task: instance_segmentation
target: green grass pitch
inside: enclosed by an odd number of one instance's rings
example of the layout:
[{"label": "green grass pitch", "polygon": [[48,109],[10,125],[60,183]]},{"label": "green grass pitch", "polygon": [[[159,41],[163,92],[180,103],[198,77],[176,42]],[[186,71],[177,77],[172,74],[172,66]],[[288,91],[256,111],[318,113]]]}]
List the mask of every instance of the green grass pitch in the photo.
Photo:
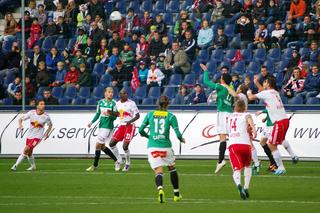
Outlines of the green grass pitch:
[{"label": "green grass pitch", "polygon": [[154,182],[154,176],[146,160],[139,160],[133,159],[131,170],[127,173],[114,171],[112,161],[101,158],[99,170],[89,173],[84,170],[91,164],[92,159],[36,159],[38,171],[30,172],[24,170],[29,166],[26,161],[13,173],[10,168],[16,159],[0,159],[0,213],[27,212],[37,213],[66,212],[82,212],[86,213],[105,212],[109,213],[123,212],[127,213],[138,212],[173,212],[178,213],[225,212],[252,212],[256,213],[265,212],[310,212],[315,213],[320,211],[320,162],[299,162],[296,166],[286,161],[287,174],[280,176],[276,176],[265,171],[267,162],[263,162],[262,173],[251,180],[250,199],[243,201],[239,196],[231,176],[232,172],[229,163],[219,175],[212,174],[216,161],[212,160],[177,160],[177,168],[180,180],[180,190],[184,200],[175,204],[172,200],[173,194],[168,172],[165,176],[164,183],[167,203],[162,204],[157,203],[157,195]]}]

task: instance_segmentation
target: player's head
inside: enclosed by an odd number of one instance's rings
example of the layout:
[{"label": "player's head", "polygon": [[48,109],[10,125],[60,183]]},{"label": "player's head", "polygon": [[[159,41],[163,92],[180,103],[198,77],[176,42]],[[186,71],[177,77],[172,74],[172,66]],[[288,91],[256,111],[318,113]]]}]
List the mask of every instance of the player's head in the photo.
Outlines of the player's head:
[{"label": "player's head", "polygon": [[237,95],[238,94],[242,93],[246,95],[248,90],[249,90],[248,86],[244,84],[242,84],[238,87],[237,91]]},{"label": "player's head", "polygon": [[119,93],[120,99],[122,102],[126,101],[128,98],[128,93],[126,89],[124,88],[122,88]]},{"label": "player's head", "polygon": [[112,87],[107,87],[106,89],[105,87],[104,93],[105,99],[110,100],[113,98],[114,92]]},{"label": "player's head", "polygon": [[237,112],[245,112],[246,110],[246,105],[244,101],[242,100],[237,100],[235,103],[234,107],[234,111]]},{"label": "player's head", "polygon": [[158,103],[159,109],[164,110],[166,110],[168,108],[169,102],[169,98],[167,96],[161,95],[158,101]]},{"label": "player's head", "polygon": [[37,100],[36,103],[36,109],[40,111],[44,111],[45,107],[45,101],[41,99],[39,100]]},{"label": "player's head", "polygon": [[276,90],[277,89],[276,85],[276,81],[274,77],[269,77],[265,80],[264,80],[263,84],[263,88],[266,90],[267,89],[272,89]]},{"label": "player's head", "polygon": [[232,79],[233,78],[229,75],[231,74],[225,73],[223,73],[221,77],[221,83],[224,83],[228,85],[231,83]]}]

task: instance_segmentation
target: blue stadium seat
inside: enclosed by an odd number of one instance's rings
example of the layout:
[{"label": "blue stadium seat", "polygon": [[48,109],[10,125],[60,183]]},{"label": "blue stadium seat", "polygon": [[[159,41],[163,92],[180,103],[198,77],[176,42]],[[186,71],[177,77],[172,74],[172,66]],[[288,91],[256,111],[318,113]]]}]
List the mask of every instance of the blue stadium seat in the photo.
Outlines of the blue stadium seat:
[{"label": "blue stadium seat", "polygon": [[147,98],[143,98],[142,103],[142,105],[154,105],[155,103],[155,99],[148,97]]},{"label": "blue stadium seat", "polygon": [[223,67],[228,67],[229,71],[230,70],[232,66],[230,61],[225,61],[221,62],[221,63],[219,67],[221,69]]},{"label": "blue stadium seat", "polygon": [[307,55],[309,55],[311,50],[309,49],[311,48],[300,48],[299,52],[302,58],[306,56]]},{"label": "blue stadium seat", "polygon": [[64,94],[64,98],[69,99],[74,99],[77,95],[77,89],[74,87],[67,87],[65,92]]},{"label": "blue stadium seat", "polygon": [[5,53],[11,52],[11,49],[13,41],[9,40],[10,41],[3,41],[2,46],[2,52]]},{"label": "blue stadium seat", "polygon": [[232,71],[237,73],[241,75],[244,73],[245,73],[246,69],[246,66],[244,61],[239,61],[235,63],[232,69]]},{"label": "blue stadium seat", "polygon": [[122,14],[126,14],[127,13],[127,9],[126,6],[125,1],[118,1],[116,4],[116,8],[118,8],[118,11]]},{"label": "blue stadium seat", "polygon": [[113,99],[118,100],[119,98],[119,91],[118,87],[111,87],[113,88],[114,96],[113,94]]},{"label": "blue stadium seat", "polygon": [[203,80],[204,76],[204,74],[203,74],[199,75],[199,77],[197,83],[201,84],[203,88],[204,87],[205,87]]},{"label": "blue stadium seat", "polygon": [[152,0],[144,0],[141,5],[140,7],[140,11],[146,11],[151,12],[152,10],[153,5],[152,4]]},{"label": "blue stadium seat", "polygon": [[245,49],[241,50],[241,55],[242,59],[246,61],[247,62],[251,62],[252,58],[252,51],[249,49]]},{"label": "blue stadium seat", "polygon": [[66,48],[70,50],[72,50],[73,49],[76,42],[76,38],[70,38],[69,40]]},{"label": "blue stadium seat", "polygon": [[163,92],[163,96],[164,95],[170,98],[171,99],[173,99],[176,95],[176,88],[174,87],[165,87]]},{"label": "blue stadium seat", "polygon": [[283,104],[288,104],[288,99],[285,95],[281,94],[280,95],[281,99]]},{"label": "blue stadium seat", "polygon": [[133,97],[138,100],[141,100],[146,97],[147,93],[147,89],[146,86],[144,86],[137,88],[137,90],[135,92]]},{"label": "blue stadium seat", "polygon": [[280,48],[272,48],[274,49],[270,49],[268,53],[267,58],[268,59],[272,60],[276,62],[280,61],[281,56],[281,52]]},{"label": "blue stadium seat", "polygon": [[182,84],[182,78],[181,74],[173,74],[170,78],[168,86],[169,85],[174,86],[178,86]]},{"label": "blue stadium seat", "polygon": [[85,104],[88,105],[96,105],[97,103],[97,99],[95,98],[88,98],[87,100],[86,98]]},{"label": "blue stadium seat", "polygon": [[127,88],[131,88],[131,81],[124,81],[123,83],[123,87]]},{"label": "blue stadium seat", "polygon": [[182,101],[182,99],[177,97],[178,98],[174,98],[171,100],[171,104],[174,105],[179,105],[183,104]]},{"label": "blue stadium seat", "polygon": [[207,68],[210,74],[215,74],[217,71],[217,65],[216,61],[214,61],[210,60],[206,65]]},{"label": "blue stadium seat", "polygon": [[258,74],[260,71],[260,64],[257,62],[253,61],[251,62],[250,62],[247,68],[248,73],[250,71],[253,73]]},{"label": "blue stadium seat", "polygon": [[191,72],[198,74],[202,72],[200,67],[200,63],[199,60],[195,60],[192,64]]},{"label": "blue stadium seat", "polygon": [[44,90],[48,87],[39,87],[36,95],[36,99],[43,99],[43,94]]},{"label": "blue stadium seat", "polygon": [[78,96],[79,98],[84,99],[90,98],[90,87],[80,87],[79,93]]},{"label": "blue stadium seat", "polygon": [[48,36],[50,37],[46,37],[43,42],[41,47],[42,51],[46,52],[46,53],[50,51],[51,47],[53,46],[53,42],[52,37]]},{"label": "blue stadium seat", "polygon": [[253,56],[254,60],[259,61],[257,62],[263,63],[265,61],[266,55],[266,49],[264,48],[260,48],[256,49],[254,54]]},{"label": "blue stadium seat", "polygon": [[236,50],[234,49],[228,49],[226,52],[225,56],[224,57],[225,60],[227,60],[231,61],[235,56]]},{"label": "blue stadium seat", "polygon": [[183,83],[184,84],[191,86],[193,86],[196,82],[196,75],[194,74],[189,74],[185,75],[185,77]]},{"label": "blue stadium seat", "polygon": [[277,66],[276,69],[279,73],[280,70],[281,72],[288,66],[289,62],[290,61],[282,59]]},{"label": "blue stadium seat", "polygon": [[73,104],[71,105],[82,105],[84,100],[85,99],[79,98],[81,97],[77,97],[73,99],[71,103]]},{"label": "blue stadium seat", "polygon": [[209,60],[214,60],[218,62],[219,62],[223,61],[224,55],[223,50],[221,49],[216,49],[212,51],[211,59]]},{"label": "blue stadium seat", "polygon": [[179,2],[180,4],[179,0],[171,0],[167,6],[167,11],[173,13],[178,13],[179,11]]},{"label": "blue stadium seat", "polygon": [[269,71],[270,74],[274,73],[275,67],[275,65],[273,61],[271,60],[267,60],[262,64],[266,66],[268,71]]},{"label": "blue stadium seat", "polygon": [[275,27],[274,23],[269,23],[267,26],[268,33],[270,36],[272,32],[275,28]]},{"label": "blue stadium seat", "polygon": [[63,97],[63,93],[64,89],[61,87],[55,87],[52,89],[52,93],[51,93],[54,98],[58,99]]},{"label": "blue stadium seat", "polygon": [[159,13],[164,13],[166,10],[166,2],[162,0],[158,0],[154,6],[153,9],[154,12]]},{"label": "blue stadium seat", "polygon": [[95,73],[99,76],[101,76],[105,74],[105,69],[104,64],[100,63],[96,63],[94,66],[93,71],[93,73]]},{"label": "blue stadium seat", "polygon": [[320,98],[315,97],[311,97],[307,99],[306,104],[320,104]]},{"label": "blue stadium seat", "polygon": [[201,49],[198,54],[197,60],[201,63],[204,63],[208,61],[209,57],[208,51],[205,49]]},{"label": "blue stadium seat", "polygon": [[4,98],[3,100],[3,104],[6,105],[13,105],[13,99],[9,98]]},{"label": "blue stadium seat", "polygon": [[228,38],[232,38],[235,34],[234,31],[235,25],[233,24],[227,24],[224,29],[224,33]]},{"label": "blue stadium seat", "polygon": [[230,41],[228,45],[229,45],[229,48],[238,49],[242,48],[241,47],[241,39],[238,33],[237,35],[233,36],[232,40]]},{"label": "blue stadium seat", "polygon": [[131,1],[128,6],[127,8],[132,8],[133,9],[135,13],[139,13],[140,11],[140,6],[139,1],[135,0],[136,1]]},{"label": "blue stadium seat", "polygon": [[148,96],[149,98],[158,99],[160,97],[161,93],[161,88],[159,87],[152,87],[149,89]]},{"label": "blue stadium seat", "polygon": [[15,73],[11,72],[9,72],[6,76],[4,82],[4,86],[7,87],[8,87],[8,85],[14,81],[16,76]]},{"label": "blue stadium seat", "polygon": [[202,20],[206,20],[209,21],[210,24],[211,16],[211,12],[205,12],[207,13],[202,13]]},{"label": "blue stadium seat", "polygon": [[60,105],[69,105],[69,100],[71,99],[65,98],[59,98],[58,101]]},{"label": "blue stadium seat", "polygon": [[303,97],[298,95],[299,96],[296,96],[288,100],[288,104],[303,104]]},{"label": "blue stadium seat", "polygon": [[164,23],[166,23],[168,25],[174,25],[172,13],[167,13],[169,12],[163,14],[163,19]]},{"label": "blue stadium seat", "polygon": [[283,83],[284,76],[282,72],[278,72],[276,75],[276,82],[277,88],[281,88]]},{"label": "blue stadium seat", "polygon": [[124,85],[124,87],[126,90],[128,94],[128,98],[132,98],[133,92],[131,87],[125,87]]},{"label": "blue stadium seat", "polygon": [[57,38],[56,42],[55,43],[55,48],[56,46],[59,52],[60,52],[64,50],[65,48],[65,39],[61,38]]},{"label": "blue stadium seat", "polygon": [[107,87],[110,86],[110,82],[112,81],[112,76],[109,74],[105,74],[103,75],[102,75],[100,79],[100,83],[103,87]]},{"label": "blue stadium seat", "polygon": [[100,99],[104,97],[104,87],[100,86],[98,86],[94,88],[92,93],[91,96],[91,97],[96,99]]},{"label": "blue stadium seat", "polygon": [[281,60],[290,60],[292,58],[292,54],[293,50],[292,48],[286,48],[285,50],[284,48],[282,55],[281,56]]}]

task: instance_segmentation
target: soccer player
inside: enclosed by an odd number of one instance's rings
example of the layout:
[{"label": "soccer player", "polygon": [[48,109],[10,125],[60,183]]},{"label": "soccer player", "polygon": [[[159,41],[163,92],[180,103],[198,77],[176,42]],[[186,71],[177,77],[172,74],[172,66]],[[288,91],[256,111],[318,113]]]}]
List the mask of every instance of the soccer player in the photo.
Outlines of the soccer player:
[{"label": "soccer player", "polygon": [[274,125],[272,131],[271,137],[268,142],[268,145],[271,151],[275,161],[278,167],[274,174],[279,175],[284,174],[286,171],[281,158],[281,155],[277,147],[279,145],[281,145],[285,138],[285,136],[289,126],[289,120],[287,116],[281,99],[279,94],[276,90],[276,82],[274,77],[269,77],[263,81],[263,87],[259,82],[259,78],[257,74],[254,78],[254,82],[258,89],[260,93],[254,94],[249,90],[248,95],[249,100],[255,100],[259,99],[263,100],[271,120]]},{"label": "soccer player", "polygon": [[[158,200],[161,204],[165,202],[165,194],[163,188],[163,166],[167,166],[170,173],[171,182],[173,186],[174,192],[174,196],[173,200],[176,202],[181,200],[183,198],[179,192],[179,185],[178,174],[175,167],[175,159],[174,154],[172,148],[172,144],[169,137],[170,135],[170,127],[172,127],[176,135],[180,142],[185,143],[185,141],[179,129],[177,120],[175,116],[171,113],[167,111],[169,103],[169,98],[166,96],[160,96],[158,103],[159,109],[149,112],[144,119],[143,123],[139,129],[139,133],[144,137],[148,138],[148,160],[151,167],[154,171],[155,175],[155,182],[157,187],[158,193]],[[148,135],[144,130],[149,124],[149,128],[150,134]]]},{"label": "soccer player", "polygon": [[204,64],[200,64],[201,67],[204,72],[204,84],[217,91],[217,119],[216,123],[217,127],[217,132],[219,135],[220,144],[219,147],[219,159],[216,168],[215,173],[217,173],[225,166],[226,162],[224,159],[225,158],[226,144],[226,138],[228,134],[228,128],[227,126],[228,122],[228,118],[232,111],[233,97],[229,93],[227,89],[223,86],[221,84],[227,84],[228,85],[230,84],[232,79],[230,75],[227,73],[223,73],[220,79],[220,84],[210,81],[209,77],[209,73],[207,68]]},{"label": "soccer player", "polygon": [[[134,136],[135,130],[135,126],[134,122],[140,118],[139,111],[134,101],[128,99],[128,93],[124,87],[119,93],[120,99],[116,104],[116,107],[118,111],[118,115],[120,120],[120,125],[114,134],[112,139],[110,143],[110,147],[117,158],[122,160],[116,145],[119,141],[123,141],[123,149],[125,153],[125,165],[122,171],[128,171],[131,163],[129,145],[131,141]],[[114,169],[119,172],[121,164],[116,164],[117,167]]]},{"label": "soccer player", "polygon": [[89,129],[95,121],[96,122],[100,116],[100,119],[96,147],[94,161],[93,165],[87,168],[86,171],[95,171],[98,166],[99,161],[101,153],[101,150],[107,155],[115,161],[115,166],[120,163],[110,149],[105,145],[106,141],[110,141],[111,139],[114,127],[114,121],[117,117],[117,112],[116,103],[113,99],[114,92],[112,87],[106,87],[104,93],[105,98],[98,102],[97,107],[96,113],[94,117],[88,125]]},{"label": "soccer player", "polygon": [[[254,126],[253,120],[250,114],[246,112],[246,106],[244,101],[238,100],[235,104],[234,111],[236,111],[229,116],[229,141],[228,145],[230,161],[233,169],[233,179],[239,191],[241,199],[245,199],[249,198],[249,186],[252,174],[252,171],[250,167],[251,161],[251,141],[250,136],[248,132],[248,126],[252,131],[253,137],[256,137],[256,130]],[[241,182],[241,172],[244,167],[244,187],[242,187]]]},{"label": "soccer player", "polygon": [[[27,158],[31,166],[27,169],[27,171],[31,171],[36,170],[36,166],[35,161],[33,154],[33,150],[42,140],[46,140],[49,136],[49,134],[52,128],[52,122],[49,116],[49,115],[44,112],[45,108],[45,102],[42,100],[40,100],[36,102],[36,110],[32,110],[30,111],[19,119],[19,128],[22,132],[23,127],[22,122],[28,119],[30,120],[30,127],[27,134],[26,145],[23,152],[18,158],[16,162],[12,167],[11,170],[15,172],[17,168],[20,163],[26,158]],[[48,125],[48,129],[44,132],[45,128],[44,128],[46,124]]]}]

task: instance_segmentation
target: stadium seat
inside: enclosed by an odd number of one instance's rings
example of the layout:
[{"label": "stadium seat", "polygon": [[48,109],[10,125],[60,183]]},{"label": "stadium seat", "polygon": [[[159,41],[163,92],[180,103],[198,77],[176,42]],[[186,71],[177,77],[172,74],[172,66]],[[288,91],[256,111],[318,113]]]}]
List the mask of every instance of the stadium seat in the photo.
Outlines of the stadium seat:
[{"label": "stadium seat", "polygon": [[276,82],[277,88],[281,88],[283,83],[284,76],[282,72],[278,72],[276,75]]},{"label": "stadium seat", "polygon": [[252,51],[249,49],[245,49],[241,50],[241,55],[242,59],[246,61],[247,62],[251,62],[252,58]]},{"label": "stadium seat", "polygon": [[173,13],[178,13],[179,11],[179,0],[172,0],[168,3],[170,4],[167,4],[167,11]]},{"label": "stadium seat", "polygon": [[247,68],[248,73],[250,71],[253,73],[258,74],[260,71],[260,64],[257,62],[253,61],[251,62],[250,62]]},{"label": "stadium seat", "polygon": [[203,13],[202,16],[202,20],[206,20],[210,22],[211,18],[211,12],[205,12],[207,13]]},{"label": "stadium seat", "polygon": [[201,49],[198,54],[197,60],[201,63],[204,63],[208,61],[209,57],[208,51],[205,49]]},{"label": "stadium seat", "polygon": [[124,85],[124,87],[126,90],[128,94],[128,98],[132,98],[133,92],[131,87],[125,87]]},{"label": "stadium seat", "polygon": [[9,98],[4,98],[3,100],[3,104],[6,105],[13,105],[13,99]]},{"label": "stadium seat", "polygon": [[128,10],[128,8],[132,8],[134,11],[134,13],[139,13],[140,11],[140,6],[139,1],[135,0],[132,1],[131,0],[127,8]]},{"label": "stadium seat", "polygon": [[41,47],[42,51],[47,52],[45,53],[49,52],[53,45],[53,42],[52,37],[48,36],[50,37],[46,37],[43,42]]},{"label": "stadium seat", "polygon": [[76,38],[73,38],[69,39],[69,40],[66,48],[70,50],[72,50],[73,49],[76,42]]},{"label": "stadium seat", "polygon": [[276,62],[280,61],[281,56],[281,52],[280,48],[272,48],[274,49],[270,49],[267,56],[267,59],[272,60]]},{"label": "stadium seat", "polygon": [[124,81],[123,83],[123,87],[128,88],[132,87],[131,86],[131,81]]},{"label": "stadium seat", "polygon": [[226,52],[225,57],[224,55],[224,60],[226,60],[231,61],[235,56],[236,50],[234,49],[228,49]]},{"label": "stadium seat", "polygon": [[183,84],[190,85],[188,86],[193,86],[196,82],[196,75],[194,74],[188,74],[186,75],[185,76],[185,77],[183,81]]},{"label": "stadium seat", "polygon": [[144,0],[141,5],[140,7],[140,11],[146,11],[151,12],[152,10],[153,5],[152,4],[152,0]]},{"label": "stadium seat", "polygon": [[109,74],[105,74],[101,76],[99,84],[100,83],[103,87],[107,87],[110,86],[110,82],[112,81],[112,76]]},{"label": "stadium seat", "polygon": [[281,94],[280,95],[281,99],[283,103],[284,104],[288,104],[288,99],[285,95]]},{"label": "stadium seat", "polygon": [[57,47],[58,51],[61,52],[65,49],[65,39],[61,38],[57,38],[57,39],[55,43],[55,47]]},{"label": "stadium seat", "polygon": [[176,94],[176,88],[174,87],[165,87],[163,92],[163,96],[164,95],[171,99],[175,98]]},{"label": "stadium seat", "polygon": [[267,60],[262,64],[266,66],[268,71],[269,71],[270,74],[274,73],[275,67],[275,65],[273,61],[271,60]]},{"label": "stadium seat", "polygon": [[281,56],[281,60],[290,60],[292,58],[292,54],[293,50],[292,48],[286,48],[285,50],[284,48],[282,55]]},{"label": "stadium seat", "polygon": [[227,24],[224,29],[224,33],[228,38],[232,38],[235,34],[234,31],[235,25],[233,24]]},{"label": "stadium seat", "polygon": [[44,90],[48,87],[39,87],[37,92],[36,99],[43,99],[43,94]]},{"label": "stadium seat", "polygon": [[267,26],[268,33],[270,36],[272,32],[275,28],[275,27],[274,23],[269,23]]},{"label": "stadium seat", "polygon": [[69,99],[74,99],[77,95],[77,89],[74,87],[67,87],[64,94],[64,98]]},{"label": "stadium seat", "polygon": [[77,97],[73,99],[71,103],[73,104],[71,105],[82,105],[83,104],[83,100],[85,100],[79,97]]},{"label": "stadium seat", "polygon": [[5,53],[11,52],[12,45],[13,41],[9,40],[7,41],[3,41],[2,46],[2,52]]},{"label": "stadium seat", "polygon": [[97,103],[97,99],[93,98],[88,98],[87,100],[86,98],[85,104],[88,105],[96,105]]},{"label": "stadium seat", "polygon": [[201,87],[205,87],[203,80],[204,76],[204,74],[200,74],[202,75],[199,75],[197,83],[201,84],[203,86]]},{"label": "stadium seat", "polygon": [[169,85],[174,86],[178,86],[182,84],[182,78],[181,74],[173,74],[170,78],[168,86]]},{"label": "stadium seat", "polygon": [[263,63],[265,61],[266,55],[266,49],[264,48],[258,48],[257,50],[256,48],[254,55],[253,54],[253,59],[261,63]]},{"label": "stadium seat", "polygon": [[320,98],[315,97],[311,97],[307,99],[306,104],[320,104]]},{"label": "stadium seat", "polygon": [[142,103],[142,105],[154,105],[155,103],[155,99],[148,97],[147,98],[143,98]]},{"label": "stadium seat", "polygon": [[230,61],[222,61],[219,67],[220,70],[222,67],[228,67],[229,71],[230,70],[232,66]]},{"label": "stadium seat", "polygon": [[15,80],[16,74],[12,72],[8,72],[8,73],[5,78],[4,82],[4,86],[7,87],[9,87],[7,86]]},{"label": "stadium seat", "polygon": [[105,69],[104,64],[100,63],[96,63],[94,66],[93,71],[93,73],[95,73],[99,76],[101,76],[105,74]]},{"label": "stadium seat", "polygon": [[164,23],[166,23],[168,25],[174,25],[172,14],[173,13],[167,13],[169,12],[163,14],[163,19]]},{"label": "stadium seat", "polygon": [[217,65],[216,61],[212,61],[210,60],[206,65],[207,68],[210,74],[215,74],[217,71]]},{"label": "stadium seat", "polygon": [[100,86],[98,86],[94,88],[92,93],[91,96],[92,98],[99,99],[103,98],[104,94],[104,87]]},{"label": "stadium seat", "polygon": [[161,93],[161,88],[159,87],[152,87],[149,89],[148,96],[149,98],[158,99],[160,97]]},{"label": "stadium seat", "polygon": [[281,72],[288,66],[289,62],[290,61],[282,59],[277,66],[276,69],[279,73],[280,70]]},{"label": "stadium seat", "polygon": [[184,103],[182,102],[181,98],[175,97],[177,98],[173,98],[171,101],[171,104],[174,105],[180,105]]},{"label": "stadium seat", "polygon": [[303,104],[303,97],[298,95],[299,96],[296,96],[288,100],[288,104]]},{"label": "stadium seat", "polygon": [[63,90],[65,90],[61,87],[55,87],[52,89],[52,93],[51,93],[54,98],[58,99],[63,97]]},{"label": "stadium seat", "polygon": [[198,60],[195,60],[192,64],[191,72],[196,73],[194,74],[198,74],[202,72],[201,70],[200,63]]},{"label": "stadium seat", "polygon": [[245,62],[243,61],[239,61],[237,62],[236,62],[232,68],[232,71],[237,73],[241,75],[244,73],[245,73],[246,69]]},{"label": "stadium seat", "polygon": [[241,47],[241,39],[238,33],[237,35],[233,36],[233,37],[229,43],[229,48],[238,49],[242,48]]},{"label": "stadium seat", "polygon": [[146,86],[144,86],[137,88],[137,90],[135,92],[133,97],[138,100],[141,100],[146,97],[147,91],[147,90]]},{"label": "stadium seat", "polygon": [[59,98],[58,101],[60,105],[69,105],[69,100],[71,99],[65,98]]},{"label": "stadium seat", "polygon": [[311,50],[309,49],[311,48],[300,48],[299,52],[302,58],[306,56],[307,55],[309,55]]},{"label": "stadium seat", "polygon": [[154,12],[159,13],[164,13],[166,10],[166,4],[164,0],[158,0],[154,6],[153,9]]},{"label": "stadium seat", "polygon": [[126,6],[125,1],[119,1],[116,3],[116,7],[121,14],[127,14],[127,10]]},{"label": "stadium seat", "polygon": [[219,62],[223,61],[224,55],[223,50],[221,49],[216,49],[212,51],[211,59],[209,60],[214,60],[218,62]]},{"label": "stadium seat", "polygon": [[90,87],[80,87],[79,93],[78,96],[79,98],[84,99],[90,98]]}]

